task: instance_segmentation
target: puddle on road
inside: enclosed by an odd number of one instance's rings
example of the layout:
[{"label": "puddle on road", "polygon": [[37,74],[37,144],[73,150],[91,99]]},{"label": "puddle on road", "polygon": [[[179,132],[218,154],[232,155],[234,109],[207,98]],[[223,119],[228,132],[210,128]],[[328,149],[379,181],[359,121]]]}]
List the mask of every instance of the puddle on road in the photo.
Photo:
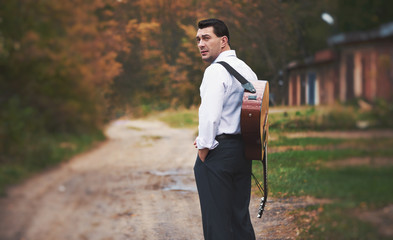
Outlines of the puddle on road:
[{"label": "puddle on road", "polygon": [[169,177],[171,181],[169,182],[171,183],[164,185],[161,189],[165,191],[188,191],[195,192],[197,191],[193,173],[192,171],[181,170],[171,169],[173,170],[163,171],[156,171],[158,170],[149,171],[149,175],[150,174],[158,176]]}]

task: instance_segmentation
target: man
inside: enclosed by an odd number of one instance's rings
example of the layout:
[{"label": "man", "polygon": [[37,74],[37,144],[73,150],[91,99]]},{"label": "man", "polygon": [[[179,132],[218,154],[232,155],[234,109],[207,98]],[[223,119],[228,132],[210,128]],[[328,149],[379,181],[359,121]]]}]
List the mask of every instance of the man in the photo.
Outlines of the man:
[{"label": "man", "polygon": [[241,85],[218,61],[224,61],[228,63],[249,81],[257,80],[256,74],[241,60],[236,57],[235,51],[231,50],[228,27],[219,19],[207,19],[199,22],[196,38],[198,46],[202,59],[210,64],[205,71],[200,88],[201,102],[199,110],[199,134],[194,143],[195,147],[198,148],[198,155],[194,168],[194,172],[201,206],[203,229],[205,240],[245,240],[256,239],[250,219],[249,208],[251,185],[251,161],[245,159],[243,142],[241,137],[240,116],[243,94],[244,90]]}]

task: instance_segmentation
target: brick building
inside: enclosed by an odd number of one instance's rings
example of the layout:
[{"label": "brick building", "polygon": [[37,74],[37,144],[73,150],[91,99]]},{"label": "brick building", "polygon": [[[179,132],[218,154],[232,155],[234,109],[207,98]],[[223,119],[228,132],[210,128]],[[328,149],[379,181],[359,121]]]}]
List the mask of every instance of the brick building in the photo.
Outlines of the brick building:
[{"label": "brick building", "polygon": [[287,66],[288,88],[288,105],[292,106],[297,105],[317,105],[321,104],[326,105],[331,104],[337,101],[344,102],[359,97],[371,101],[377,98],[381,98],[389,101],[393,101],[393,22],[383,25],[378,30],[347,33],[336,35],[328,39],[329,49],[317,52],[311,57],[301,62],[292,62]]}]

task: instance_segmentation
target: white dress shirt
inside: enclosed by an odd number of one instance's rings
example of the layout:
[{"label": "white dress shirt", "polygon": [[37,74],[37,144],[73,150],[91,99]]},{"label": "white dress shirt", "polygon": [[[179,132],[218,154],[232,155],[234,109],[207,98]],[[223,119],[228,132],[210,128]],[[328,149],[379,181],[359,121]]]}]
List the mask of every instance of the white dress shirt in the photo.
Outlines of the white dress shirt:
[{"label": "white dress shirt", "polygon": [[219,143],[215,138],[219,134],[241,134],[240,123],[240,116],[242,101],[244,90],[239,81],[235,78],[220,64],[215,62],[224,61],[231,65],[236,70],[245,78],[249,81],[254,81],[258,80],[257,76],[248,65],[241,60],[237,58],[234,50],[229,50],[221,53],[210,66],[206,68],[200,88],[201,104],[199,110],[199,134],[196,140],[198,149],[208,148],[213,149],[217,147]]}]

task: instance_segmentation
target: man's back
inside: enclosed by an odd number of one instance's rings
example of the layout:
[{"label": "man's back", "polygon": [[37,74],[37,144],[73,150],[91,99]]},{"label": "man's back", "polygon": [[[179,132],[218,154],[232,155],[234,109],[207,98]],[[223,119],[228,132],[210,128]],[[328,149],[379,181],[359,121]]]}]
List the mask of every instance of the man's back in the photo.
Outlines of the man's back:
[{"label": "man's back", "polygon": [[[200,108],[201,121],[199,130],[202,134],[200,138],[204,138],[203,133],[207,131],[207,132],[211,133],[211,126],[206,126],[210,124],[217,124],[215,131],[215,135],[226,134],[240,134],[240,114],[243,94],[244,90],[239,81],[230,74],[222,65],[217,63],[219,61],[224,61],[231,65],[234,68],[248,80],[253,81],[257,80],[256,74],[252,71],[250,67],[237,57],[234,50],[230,50],[221,53],[216,59],[205,71],[204,77],[200,89],[202,102]],[[209,135],[210,142],[216,136]]]}]

